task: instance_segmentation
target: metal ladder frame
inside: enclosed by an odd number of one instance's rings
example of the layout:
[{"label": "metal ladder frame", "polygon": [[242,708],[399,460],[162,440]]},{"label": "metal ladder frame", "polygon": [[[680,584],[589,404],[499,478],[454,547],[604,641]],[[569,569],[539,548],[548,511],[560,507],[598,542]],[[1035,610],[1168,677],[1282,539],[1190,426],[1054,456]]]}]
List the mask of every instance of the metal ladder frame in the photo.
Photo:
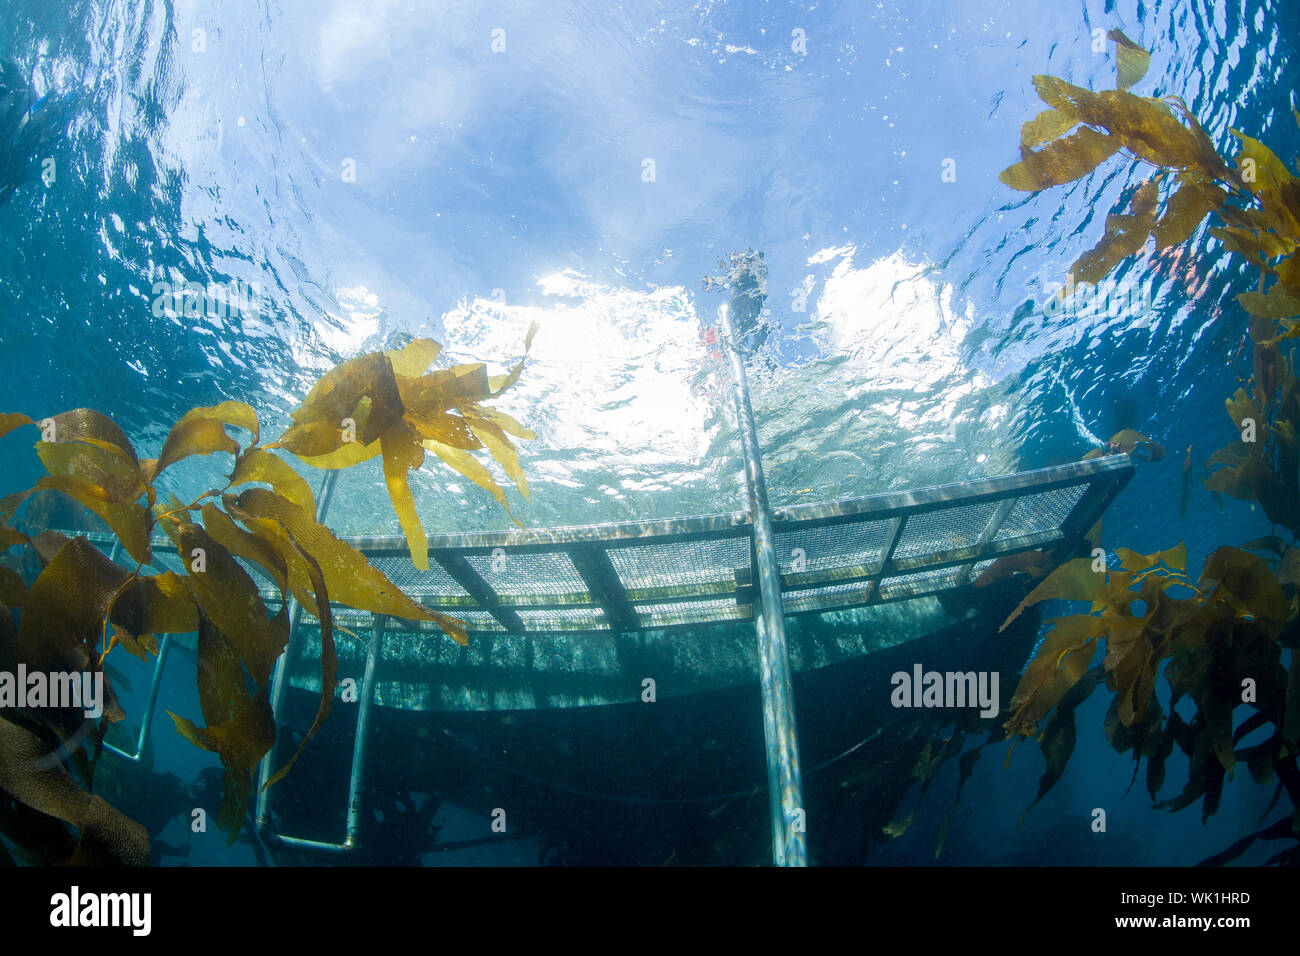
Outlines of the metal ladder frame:
[{"label": "metal ladder frame", "polygon": [[[360,834],[361,794],[368,748],[377,664],[380,657],[388,618],[384,615],[374,615],[360,695],[350,774],[345,837],[341,844],[311,840],[284,835],[271,826],[272,790],[265,785],[274,772],[278,749],[278,717],[282,710],[288,681],[285,672],[303,612],[302,606],[290,596],[290,631],[285,650],[277,660],[272,679],[271,706],[277,721],[277,738],[259,765],[255,828],[258,834],[282,846],[336,853],[347,853],[357,848]],[[338,473],[336,469],[326,472],[316,511],[316,521],[322,522],[332,500]]]}]

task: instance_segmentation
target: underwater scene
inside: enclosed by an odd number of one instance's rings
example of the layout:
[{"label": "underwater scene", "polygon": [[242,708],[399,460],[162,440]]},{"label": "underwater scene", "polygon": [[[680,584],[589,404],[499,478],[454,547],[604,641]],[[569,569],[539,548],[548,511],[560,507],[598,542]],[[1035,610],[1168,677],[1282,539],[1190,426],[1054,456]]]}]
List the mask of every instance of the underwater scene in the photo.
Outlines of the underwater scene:
[{"label": "underwater scene", "polygon": [[789,2],[473,3],[301,0],[8,0],[0,16],[0,867],[459,867],[1288,867],[1300,864],[1300,102],[1300,5],[1288,0]]}]

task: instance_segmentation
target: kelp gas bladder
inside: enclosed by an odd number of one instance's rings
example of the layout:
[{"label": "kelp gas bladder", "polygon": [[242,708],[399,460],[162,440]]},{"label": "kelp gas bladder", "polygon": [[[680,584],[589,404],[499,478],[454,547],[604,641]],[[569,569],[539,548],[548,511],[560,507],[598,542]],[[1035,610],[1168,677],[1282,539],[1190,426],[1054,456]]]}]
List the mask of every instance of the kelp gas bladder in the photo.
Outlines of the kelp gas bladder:
[{"label": "kelp gas bladder", "polygon": [[[385,482],[417,567],[428,568],[427,543],[408,483],[408,471],[422,466],[426,451],[506,504],[505,492],[473,453],[486,450],[525,496],[529,492],[512,438],[534,438],[533,432],[487,404],[519,381],[523,358],[505,375],[490,377],[482,363],[430,370],[441,348],[431,339],[416,339],[400,350],[367,354],[338,365],[317,382],[278,441],[261,446],[259,421],[252,407],[237,400],[193,409],[173,425],[156,459],[141,459],[123,430],[96,410],[77,409],[38,420],[18,413],[0,414],[0,436],[26,425],[41,430],[35,449],[47,473],[31,488],[0,500],[0,550],[27,546],[42,568],[30,585],[12,568],[0,566],[0,668],[101,670],[107,652],[119,644],[143,659],[158,652],[156,635],[197,632],[199,701],[205,726],[172,713],[176,729],[194,744],[219,755],[226,775],[218,822],[232,842],[245,818],[255,768],[276,739],[269,687],[272,668],[289,640],[288,594],[319,617],[321,632],[321,696],[316,718],[294,755],[266,784],[281,780],[328,714],[338,680],[330,603],[436,625],[462,646],[468,642],[463,623],[412,601],[360,553],[316,520],[311,486],[277,451],[288,451],[317,468],[340,469],[381,457]],[[87,734],[80,714],[29,710],[0,720],[0,787],[16,800],[16,811],[0,814],[0,830],[34,859],[141,862],[142,830],[79,787],[58,760],[35,766],[35,758],[67,744],[78,772],[89,787],[94,766],[74,744]],[[136,565],[131,571],[113,562],[83,536],[71,539],[52,530],[29,536],[10,521],[33,492],[58,491],[85,506],[108,526]],[[156,481],[177,461],[218,452],[233,455],[234,467],[225,483],[188,504],[158,500]],[[168,535],[182,560],[184,573],[146,574],[155,528]],[[280,610],[271,616],[257,585],[239,559],[261,570],[281,594]],[[82,832],[75,858],[69,834],[50,817],[70,822]],[[105,717],[112,721],[124,716],[109,688]],[[233,437],[231,428],[252,435],[247,445]],[[105,726],[91,733],[97,753]]]}]

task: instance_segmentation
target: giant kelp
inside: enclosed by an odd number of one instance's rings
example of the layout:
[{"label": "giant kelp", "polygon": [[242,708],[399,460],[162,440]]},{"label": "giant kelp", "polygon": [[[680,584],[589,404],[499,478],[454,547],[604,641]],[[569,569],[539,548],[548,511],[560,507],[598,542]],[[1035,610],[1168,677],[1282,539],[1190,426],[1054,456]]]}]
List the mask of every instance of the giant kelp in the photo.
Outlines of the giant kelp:
[{"label": "giant kelp", "polygon": [[[1051,76],[1034,77],[1035,88],[1049,108],[1021,128],[1021,160],[1001,173],[1002,182],[1018,190],[1035,191],[1077,180],[1120,152],[1156,170],[1127,196],[1124,210],[1111,212],[1099,243],[1070,267],[1075,284],[1096,284],[1153,240],[1157,250],[1188,241],[1210,217],[1209,235],[1258,269],[1259,288],[1239,295],[1252,355],[1250,380],[1224,403],[1239,438],[1207,459],[1206,489],[1256,503],[1273,524],[1289,533],[1212,551],[1195,580],[1187,572],[1184,546],[1147,554],[1120,547],[1110,565],[1099,556],[1076,558],[1042,580],[1017,610],[1050,599],[1086,602],[1088,611],[1049,620],[1046,635],[1015,690],[1005,730],[1012,738],[1037,735],[1047,761],[1038,799],[1060,778],[1074,745],[1074,707],[1103,683],[1114,695],[1103,729],[1115,750],[1134,756],[1134,780],[1144,757],[1148,792],[1158,808],[1180,809],[1200,800],[1205,818],[1217,810],[1224,781],[1243,763],[1256,782],[1277,786],[1271,810],[1283,793],[1300,808],[1300,669],[1296,660],[1300,637],[1300,401],[1291,340],[1300,336],[1300,179],[1264,144],[1234,128],[1235,156],[1225,160],[1180,97],[1142,97],[1127,91],[1143,77],[1149,57],[1119,31],[1111,31],[1118,52],[1119,89],[1092,92]],[[1269,862],[1300,864],[1300,810],[1295,810],[1208,861],[1220,864],[1238,856],[1258,838],[1289,838],[1298,844],[1275,854]],[[1157,800],[1175,746],[1189,758],[1188,778],[1178,797]],[[1120,433],[1105,452],[1138,450],[1142,436]],[[1183,465],[1185,512],[1192,470],[1190,447]],[[1170,697],[1163,707],[1157,691],[1161,667]],[[1193,716],[1187,720],[1175,707],[1185,700]],[[1272,551],[1271,563],[1251,550]]]},{"label": "giant kelp", "polygon": [[[426,450],[505,504],[505,492],[472,453],[486,450],[525,496],[527,486],[512,437],[535,437],[516,420],[487,405],[519,380],[525,359],[498,377],[478,363],[431,370],[441,347],[431,339],[416,339],[400,350],[362,355],[326,372],[292,415],[292,424],[277,441],[262,445],[259,419],[252,407],[236,400],[190,410],[172,426],[156,459],[142,459],[123,429],[95,410],[76,409],[39,420],[19,413],[0,414],[0,437],[24,425],[40,428],[36,452],[47,473],[31,488],[0,499],[0,551],[25,546],[38,557],[41,569],[30,584],[10,568],[0,568],[0,670],[103,671],[104,658],[119,644],[140,657],[158,653],[158,634],[197,633],[198,694],[203,726],[171,713],[177,731],[197,746],[218,754],[224,769],[224,791],[218,821],[232,842],[245,819],[255,770],[275,742],[276,728],[270,701],[271,675],[289,640],[288,596],[318,618],[321,631],[321,697],[316,717],[293,756],[266,782],[270,787],[285,775],[328,715],[338,681],[331,604],[435,624],[462,646],[468,642],[463,623],[411,600],[357,550],[319,521],[310,484],[278,452],[288,451],[317,468],[341,469],[381,456],[384,478],[417,568],[428,568],[427,544],[408,483],[408,472],[422,465]],[[148,846],[141,829],[84,791],[52,753],[66,746],[79,777],[91,787],[95,764],[77,744],[86,738],[96,759],[107,724],[86,721],[79,712],[29,707],[0,719],[0,787],[15,801],[0,818],[0,829],[29,857],[52,861],[142,862]],[[11,521],[27,499],[41,491],[64,494],[101,518],[136,565],[131,571],[111,560],[85,537],[21,531]],[[223,484],[187,504],[160,498],[156,483],[168,468],[185,459],[220,452],[233,456],[234,466]],[[144,573],[153,562],[155,530],[165,534],[182,560],[183,572]],[[272,614],[252,573],[261,573],[280,597],[279,610]],[[72,843],[57,823],[33,824],[52,816],[81,830],[81,843]],[[124,717],[105,679],[107,720]]]}]

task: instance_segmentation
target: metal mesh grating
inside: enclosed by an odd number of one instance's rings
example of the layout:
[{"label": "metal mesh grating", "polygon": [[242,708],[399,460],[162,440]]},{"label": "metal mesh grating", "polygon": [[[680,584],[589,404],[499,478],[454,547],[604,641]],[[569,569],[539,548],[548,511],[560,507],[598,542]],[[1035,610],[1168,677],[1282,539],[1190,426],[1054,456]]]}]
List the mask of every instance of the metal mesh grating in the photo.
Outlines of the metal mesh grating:
[{"label": "metal mesh grating", "polygon": [[998,505],[997,500],[922,513],[909,517],[894,556],[894,560],[928,553],[939,553],[974,546],[987,526]]},{"label": "metal mesh grating", "polygon": [[[335,624],[345,626],[353,630],[361,628],[368,629],[373,625],[374,617],[370,612],[332,605],[332,617]],[[304,623],[309,621],[318,627],[319,623],[313,614],[304,614],[303,620]],[[369,634],[361,634],[363,638]],[[344,640],[351,640],[346,636]]]},{"label": "metal mesh grating", "polygon": [[587,587],[568,555],[562,552],[521,552],[510,553],[502,549],[498,555],[469,555],[466,560],[498,595],[587,595]]},{"label": "metal mesh grating", "polygon": [[604,612],[597,608],[569,608],[562,610],[518,610],[518,615],[529,630],[550,630],[570,628],[581,629],[604,628],[606,624]]},{"label": "metal mesh grating", "polygon": [[1076,485],[1023,496],[1018,499],[993,540],[998,541],[1057,529],[1070,513],[1086,489],[1087,485]]},{"label": "metal mesh grating", "polygon": [[[178,574],[185,574],[185,569],[181,559],[174,546],[164,548],[155,544],[152,553],[152,564],[159,572],[172,571]],[[124,548],[119,557],[126,557]],[[130,563],[134,566],[134,560]],[[171,542],[165,543],[170,546]]]},{"label": "metal mesh grating", "polygon": [[823,576],[832,579],[853,574],[853,569],[868,565],[874,570],[878,565],[887,544],[891,525],[891,521],[862,521],[814,528],[800,528],[776,531],[775,540],[776,555],[782,575],[795,574],[796,549],[803,552],[804,572],[825,572]]},{"label": "metal mesh grating", "polygon": [[959,566],[939,569],[934,569],[896,576],[881,582],[881,597],[885,600],[894,600],[902,597],[917,596],[945,589],[956,585]]},{"label": "metal mesh grating", "polygon": [[480,611],[455,611],[451,616],[463,621],[469,630],[480,631],[505,631],[502,625],[486,612]]},{"label": "metal mesh grating", "polygon": [[850,583],[798,591],[787,592],[783,594],[783,607],[787,613],[796,613],[809,610],[820,610],[845,604],[856,604],[865,603],[870,595],[870,582],[858,581]]},{"label": "metal mesh grating", "polygon": [[434,561],[430,561],[430,568],[426,571],[415,569],[408,557],[381,557],[371,559],[371,563],[384,574],[400,589],[408,593],[436,595],[440,597],[468,597],[467,592],[440,566]]},{"label": "metal mesh grating", "polygon": [[749,607],[738,605],[733,597],[728,599],[707,600],[649,605],[637,605],[635,609],[642,620],[652,626],[665,626],[702,621],[746,620],[752,613]]},{"label": "metal mesh grating", "polygon": [[736,571],[750,568],[749,537],[731,536],[709,540],[677,541],[655,545],[608,548],[607,554],[630,597],[654,589],[734,583]]}]

